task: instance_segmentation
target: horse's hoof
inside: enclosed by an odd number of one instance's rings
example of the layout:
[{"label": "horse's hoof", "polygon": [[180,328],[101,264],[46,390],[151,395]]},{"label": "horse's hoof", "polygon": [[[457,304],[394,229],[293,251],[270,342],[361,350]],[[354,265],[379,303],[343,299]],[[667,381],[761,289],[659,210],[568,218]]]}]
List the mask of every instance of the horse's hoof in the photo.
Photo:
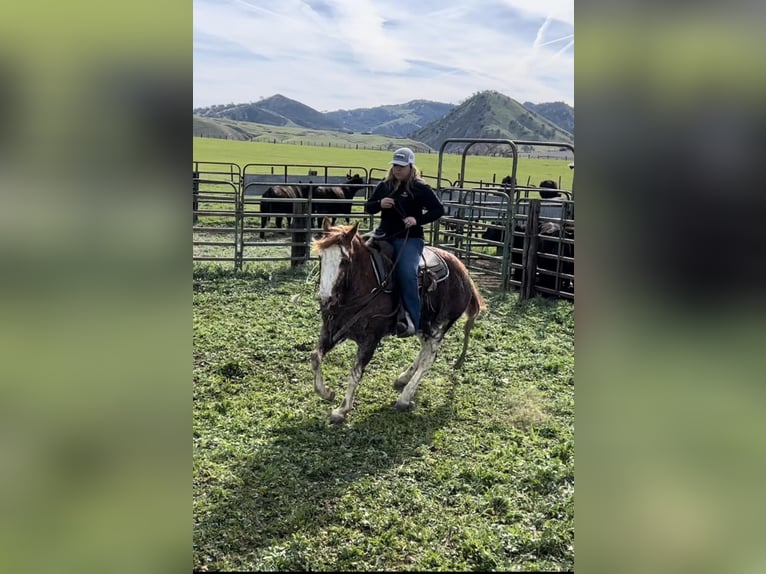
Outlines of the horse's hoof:
[{"label": "horse's hoof", "polygon": [[335,411],[333,411],[330,416],[330,421],[335,424],[340,424],[345,422],[345,415]]},{"label": "horse's hoof", "polygon": [[397,411],[401,412],[405,412],[410,410],[415,406],[413,401],[404,402],[400,401],[396,401],[393,408]]}]

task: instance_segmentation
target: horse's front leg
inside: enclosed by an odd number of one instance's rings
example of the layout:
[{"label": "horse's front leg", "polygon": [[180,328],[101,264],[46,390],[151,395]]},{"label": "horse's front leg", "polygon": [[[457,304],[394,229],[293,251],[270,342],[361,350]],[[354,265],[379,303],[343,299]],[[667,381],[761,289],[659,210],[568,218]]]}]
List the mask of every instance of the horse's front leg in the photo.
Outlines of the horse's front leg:
[{"label": "horse's front leg", "polygon": [[377,341],[372,341],[368,340],[357,344],[357,352],[355,364],[349,376],[346,393],[341,405],[334,409],[331,414],[330,420],[335,423],[341,423],[345,421],[346,414],[350,411],[353,406],[356,390],[361,380],[364,370],[371,359],[377,345]]},{"label": "horse's front leg", "polygon": [[319,394],[321,398],[327,401],[332,401],[335,396],[335,391],[325,386],[321,366],[322,357],[333,348],[332,337],[323,320],[317,347],[311,354],[311,366],[313,374],[315,391]]}]

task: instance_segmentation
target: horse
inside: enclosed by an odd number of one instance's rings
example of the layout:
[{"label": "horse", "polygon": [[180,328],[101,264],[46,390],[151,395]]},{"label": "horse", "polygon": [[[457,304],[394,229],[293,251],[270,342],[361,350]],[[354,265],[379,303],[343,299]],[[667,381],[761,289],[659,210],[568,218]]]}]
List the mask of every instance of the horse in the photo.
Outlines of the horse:
[{"label": "horse", "polygon": [[[275,213],[284,213],[290,211],[289,203],[285,202],[275,202],[271,199],[288,199],[303,198],[307,197],[309,187],[305,185],[279,185],[269,187],[263,194],[261,202],[260,210],[263,215],[261,217],[261,228],[267,228],[269,220],[269,214]],[[277,228],[282,229],[282,216],[279,215],[275,217],[275,224]],[[290,217],[286,217],[286,226],[290,227]],[[261,240],[265,237],[265,233],[262,229],[260,233]]]},{"label": "horse", "polygon": [[[364,180],[358,173],[351,176],[349,173],[346,177],[346,185],[342,186],[319,186],[312,188],[311,193],[312,199],[325,199],[346,200],[342,203],[312,203],[312,212],[316,214],[330,214],[337,213],[346,215],[345,219],[347,224],[350,222],[350,215],[352,208],[353,199],[358,189],[355,185],[364,184]],[[332,216],[332,226],[336,221],[336,217]],[[317,227],[319,220],[317,219]]]},{"label": "horse", "polygon": [[[387,285],[392,272],[390,263],[382,281],[378,278],[382,270],[377,268],[374,244],[389,247],[388,242],[366,241],[357,233],[358,224],[331,226],[326,217],[323,222],[323,235],[312,242],[312,251],[320,257],[320,276],[317,296],[321,313],[321,327],[318,342],[310,357],[315,391],[328,403],[334,400],[335,392],[324,384],[321,366],[322,358],[338,344],[346,339],[354,341],[357,347],[356,360],[348,379],[345,396],[340,404],[331,412],[330,421],[341,424],[353,406],[355,393],[366,367],[383,337],[396,334],[397,315],[402,311],[398,293]],[[462,351],[453,368],[461,368],[465,358],[470,332],[479,313],[487,306],[462,262],[453,255],[439,248],[425,247],[424,254],[432,261],[436,257],[439,276],[435,279],[428,273],[422,277],[421,297],[423,304],[419,337],[421,348],[413,364],[396,379],[393,385],[400,394],[394,406],[398,410],[408,410],[414,405],[413,398],[423,376],[433,363],[438,349],[446,333],[461,316],[466,315]]]}]

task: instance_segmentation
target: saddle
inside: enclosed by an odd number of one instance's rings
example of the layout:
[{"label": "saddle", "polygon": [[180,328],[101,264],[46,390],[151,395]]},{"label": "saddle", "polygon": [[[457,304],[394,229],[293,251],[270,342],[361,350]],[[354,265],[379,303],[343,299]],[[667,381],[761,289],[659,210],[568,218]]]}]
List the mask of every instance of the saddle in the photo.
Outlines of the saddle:
[{"label": "saddle", "polygon": [[[425,246],[420,259],[418,273],[418,287],[421,294],[436,290],[438,284],[449,277],[449,268],[445,260],[429,246]],[[389,242],[379,240],[373,236],[368,239],[366,243],[369,249],[371,260],[378,284],[386,293],[391,293],[393,289],[393,282],[390,277],[394,261],[394,248]]]}]

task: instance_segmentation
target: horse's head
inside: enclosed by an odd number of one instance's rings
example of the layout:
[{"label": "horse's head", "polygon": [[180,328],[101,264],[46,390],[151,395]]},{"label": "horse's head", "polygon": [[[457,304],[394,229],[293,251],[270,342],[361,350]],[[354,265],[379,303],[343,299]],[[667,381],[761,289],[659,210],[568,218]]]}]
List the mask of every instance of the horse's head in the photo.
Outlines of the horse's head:
[{"label": "horse's head", "polygon": [[321,304],[325,305],[336,299],[339,280],[345,276],[345,271],[353,257],[355,246],[361,242],[357,234],[358,222],[352,225],[344,226],[331,226],[328,218],[323,218],[323,236],[313,242],[312,250],[320,256],[320,282],[318,296]]}]

